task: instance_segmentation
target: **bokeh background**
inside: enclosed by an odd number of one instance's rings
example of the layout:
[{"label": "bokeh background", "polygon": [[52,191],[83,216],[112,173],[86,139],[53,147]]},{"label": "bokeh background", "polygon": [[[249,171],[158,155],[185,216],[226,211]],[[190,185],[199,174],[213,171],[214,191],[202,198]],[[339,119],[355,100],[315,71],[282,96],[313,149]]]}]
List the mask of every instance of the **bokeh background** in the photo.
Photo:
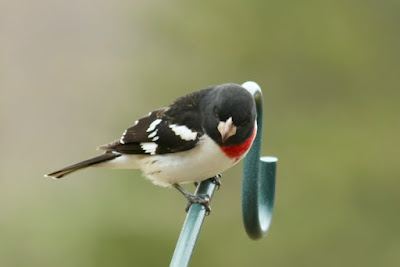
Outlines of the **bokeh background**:
[{"label": "bokeh background", "polygon": [[78,0],[64,1],[5,1],[0,2],[0,146],[0,266],[168,266],[184,219],[185,199],[174,190],[154,186],[137,171],[92,169],[80,172],[60,181],[43,178],[45,173],[97,154],[95,147],[118,138],[138,118],[153,109],[167,105],[177,97],[206,86],[230,82],[257,81],[263,89],[266,109],[263,139],[263,154],[279,157],[275,211],[272,226],[266,238],[256,242],[248,239],[243,229],[241,215],[241,164],[224,173],[222,186],[213,199],[211,216],[207,217],[190,266],[400,266],[400,171],[399,162],[400,107],[400,2],[395,0],[373,1],[255,1],[103,1]]}]

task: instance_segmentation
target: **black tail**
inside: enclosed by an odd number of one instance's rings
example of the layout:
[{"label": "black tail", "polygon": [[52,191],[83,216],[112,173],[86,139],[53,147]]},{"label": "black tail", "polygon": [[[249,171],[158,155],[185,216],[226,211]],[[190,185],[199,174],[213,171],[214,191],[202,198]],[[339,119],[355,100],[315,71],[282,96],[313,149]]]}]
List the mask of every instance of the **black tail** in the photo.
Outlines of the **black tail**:
[{"label": "black tail", "polygon": [[64,168],[59,170],[45,175],[45,177],[51,177],[56,179],[60,178],[77,170],[96,164],[110,160],[120,156],[120,154],[115,154],[111,152],[107,152],[103,154],[95,157],[75,164]]}]

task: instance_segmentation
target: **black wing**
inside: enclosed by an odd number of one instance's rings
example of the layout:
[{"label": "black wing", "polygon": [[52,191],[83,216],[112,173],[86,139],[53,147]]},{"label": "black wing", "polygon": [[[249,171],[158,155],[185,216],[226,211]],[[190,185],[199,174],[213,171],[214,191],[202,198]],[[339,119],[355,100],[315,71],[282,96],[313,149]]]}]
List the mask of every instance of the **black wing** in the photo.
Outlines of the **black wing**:
[{"label": "black wing", "polygon": [[114,151],[126,154],[162,154],[185,151],[194,148],[197,144],[200,137],[204,134],[201,125],[201,117],[199,107],[200,102],[202,98],[211,88],[207,88],[193,93],[180,98],[168,107],[156,110],[152,112],[147,116],[140,119],[131,127],[126,130],[120,140],[115,141],[109,144],[99,147],[99,150]]}]

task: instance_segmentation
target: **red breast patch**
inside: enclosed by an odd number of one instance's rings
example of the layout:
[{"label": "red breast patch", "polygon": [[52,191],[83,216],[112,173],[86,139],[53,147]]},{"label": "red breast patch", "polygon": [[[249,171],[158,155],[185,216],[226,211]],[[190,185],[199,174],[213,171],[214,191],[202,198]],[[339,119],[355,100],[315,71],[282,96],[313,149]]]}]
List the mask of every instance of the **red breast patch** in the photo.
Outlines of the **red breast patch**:
[{"label": "red breast patch", "polygon": [[235,159],[235,162],[239,161],[243,156],[250,148],[255,138],[257,131],[257,125],[256,123],[252,134],[247,140],[246,140],[242,143],[237,145],[227,146],[222,146],[221,149],[229,158]]}]

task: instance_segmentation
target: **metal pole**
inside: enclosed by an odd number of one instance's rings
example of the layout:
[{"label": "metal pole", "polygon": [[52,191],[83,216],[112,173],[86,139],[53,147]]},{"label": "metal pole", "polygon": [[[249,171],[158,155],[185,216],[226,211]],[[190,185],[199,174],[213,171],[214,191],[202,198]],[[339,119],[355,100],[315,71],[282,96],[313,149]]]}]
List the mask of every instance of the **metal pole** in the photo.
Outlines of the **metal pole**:
[{"label": "metal pole", "polygon": [[[190,208],[183,226],[170,264],[171,267],[181,267],[188,266],[190,262],[196,242],[205,218],[207,212],[204,206],[197,203],[193,203]],[[195,195],[200,194],[208,194],[210,197],[210,202],[216,187],[215,183],[210,179],[200,182],[196,190]]]}]

